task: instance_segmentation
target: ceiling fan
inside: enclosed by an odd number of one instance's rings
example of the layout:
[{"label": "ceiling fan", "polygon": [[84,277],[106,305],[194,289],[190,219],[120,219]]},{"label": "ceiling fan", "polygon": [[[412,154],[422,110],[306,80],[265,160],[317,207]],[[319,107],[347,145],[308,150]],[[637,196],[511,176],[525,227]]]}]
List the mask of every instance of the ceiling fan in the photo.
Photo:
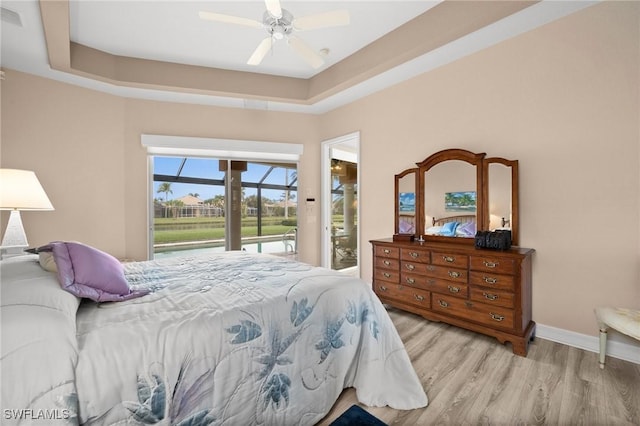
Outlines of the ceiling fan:
[{"label": "ceiling fan", "polygon": [[301,40],[292,34],[295,31],[300,31],[348,25],[350,21],[349,11],[345,10],[338,10],[296,18],[287,10],[282,8],[279,0],[265,0],[266,9],[261,22],[251,19],[203,11],[199,12],[200,19],[235,24],[258,28],[263,28],[267,30],[268,36],[261,41],[247,62],[250,66],[260,64],[275,42],[279,40],[286,39],[293,50],[314,68],[319,68],[324,62],[323,57]]}]

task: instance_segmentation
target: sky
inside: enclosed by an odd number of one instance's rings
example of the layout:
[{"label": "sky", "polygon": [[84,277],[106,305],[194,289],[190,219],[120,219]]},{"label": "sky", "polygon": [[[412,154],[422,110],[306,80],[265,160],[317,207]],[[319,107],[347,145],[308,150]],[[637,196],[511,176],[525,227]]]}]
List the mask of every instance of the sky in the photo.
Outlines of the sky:
[{"label": "sky", "polygon": [[[223,179],[225,173],[218,170],[219,164],[218,159],[202,158],[188,158],[180,175],[187,177],[195,177],[213,179]],[[192,184],[171,183],[172,193],[167,194],[169,200],[176,199],[192,193],[198,193],[200,199],[205,200],[220,195],[224,195],[224,187]],[[171,175],[175,177],[184,157],[168,157],[156,156],[153,162],[155,174]],[[263,164],[249,163],[247,171],[242,173],[243,181],[252,182],[259,182],[271,167]],[[264,179],[264,183],[285,185],[285,168],[277,167]],[[282,190],[262,190],[262,196],[278,201],[284,195]],[[165,194],[156,192],[162,182],[154,182],[154,198],[165,199]],[[253,188],[245,188],[245,196],[255,195],[257,191]],[[288,169],[290,183],[294,169]]]}]

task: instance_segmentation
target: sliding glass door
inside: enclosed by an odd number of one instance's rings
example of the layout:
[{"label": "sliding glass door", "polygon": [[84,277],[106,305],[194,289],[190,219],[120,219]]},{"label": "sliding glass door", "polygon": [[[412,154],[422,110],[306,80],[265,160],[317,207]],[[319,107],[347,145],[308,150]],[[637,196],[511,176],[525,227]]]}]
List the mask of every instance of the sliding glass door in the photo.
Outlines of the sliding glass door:
[{"label": "sliding glass door", "polygon": [[153,168],[153,213],[152,236],[154,257],[179,255],[189,252],[239,250],[286,255],[295,257],[297,253],[297,168],[296,163],[252,162],[212,158],[154,156],[152,160]]}]

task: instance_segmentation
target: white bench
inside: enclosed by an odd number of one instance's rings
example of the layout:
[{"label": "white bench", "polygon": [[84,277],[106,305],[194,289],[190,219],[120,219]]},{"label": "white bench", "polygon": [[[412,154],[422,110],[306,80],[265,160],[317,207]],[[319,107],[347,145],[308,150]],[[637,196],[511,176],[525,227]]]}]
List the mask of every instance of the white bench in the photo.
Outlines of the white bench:
[{"label": "white bench", "polygon": [[600,368],[604,368],[606,351],[607,329],[612,328],[624,334],[636,339],[640,340],[640,310],[621,308],[599,307],[595,309],[595,313],[598,323],[600,331],[600,338],[599,361]]}]

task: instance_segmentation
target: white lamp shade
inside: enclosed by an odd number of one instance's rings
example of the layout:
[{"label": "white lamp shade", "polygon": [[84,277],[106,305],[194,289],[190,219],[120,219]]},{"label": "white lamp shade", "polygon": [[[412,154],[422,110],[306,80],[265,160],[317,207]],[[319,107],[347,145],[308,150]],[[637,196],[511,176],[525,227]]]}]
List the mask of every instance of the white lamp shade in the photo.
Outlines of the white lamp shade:
[{"label": "white lamp shade", "polygon": [[10,169],[0,169],[0,210],[54,210],[53,206],[47,196],[38,179],[33,171]]}]

